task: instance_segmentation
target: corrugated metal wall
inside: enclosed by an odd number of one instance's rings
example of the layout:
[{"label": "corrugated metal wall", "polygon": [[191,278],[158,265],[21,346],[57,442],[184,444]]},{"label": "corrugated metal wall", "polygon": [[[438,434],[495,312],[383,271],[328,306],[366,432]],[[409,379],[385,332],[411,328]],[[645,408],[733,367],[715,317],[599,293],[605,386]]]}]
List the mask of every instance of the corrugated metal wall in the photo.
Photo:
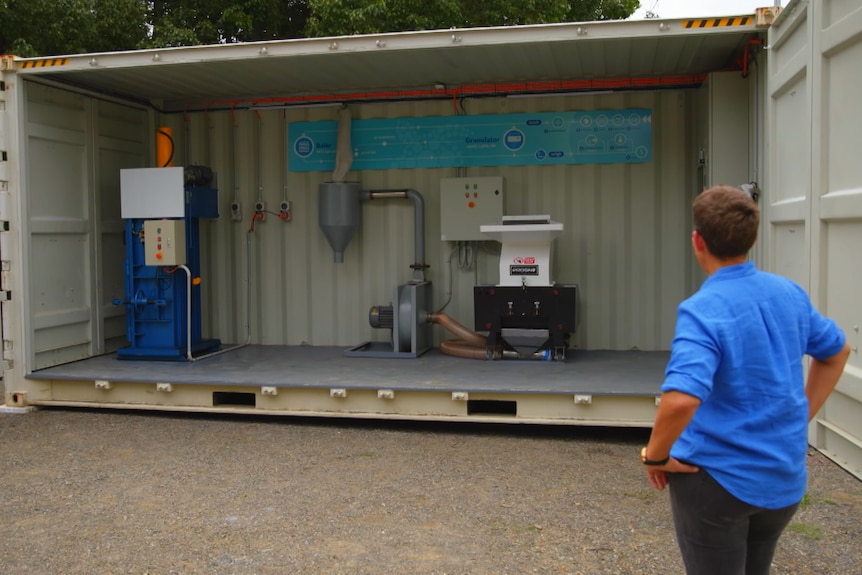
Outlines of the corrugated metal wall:
[{"label": "corrugated metal wall", "polygon": [[[676,305],[694,289],[689,237],[689,211],[696,175],[696,151],[692,145],[695,117],[693,92],[661,91],[613,95],[569,96],[529,99],[495,98],[464,101],[463,114],[485,114],[633,108],[653,109],[653,162],[641,164],[588,165],[454,169],[424,169],[351,172],[347,179],[361,182],[363,189],[414,188],[425,197],[428,277],[433,283],[435,310],[451,298],[445,312],[472,328],[472,285],[498,282],[498,244],[490,242],[477,251],[477,266],[464,270],[452,243],[440,241],[439,181],[443,177],[503,175],[506,187],[505,214],[548,214],[565,225],[565,233],[556,240],[553,278],[560,283],[577,283],[581,289],[581,322],[573,344],[586,349],[668,349],[673,332]],[[363,202],[362,226],[346,250],[343,264],[337,264],[317,222],[317,186],[331,177],[329,173],[289,173],[286,148],[288,122],[336,119],[336,108],[303,108],[286,110],[217,112],[162,116],[160,123],[173,128],[177,151],[174,165],[205,164],[218,171],[221,218],[204,224],[205,332],[224,341],[245,342],[248,324],[252,342],[263,344],[350,345],[389,338],[388,333],[368,327],[367,315],[370,305],[390,303],[394,287],[410,280],[413,257],[413,207],[407,200]],[[452,101],[355,105],[353,119],[449,115],[454,113]],[[292,203],[292,220],[286,223],[270,214],[249,233],[254,203],[261,198],[274,213],[283,198]],[[230,203],[240,201],[243,220],[231,220]],[[247,262],[251,262],[251,282],[247,282]],[[436,340],[449,337],[437,329]]]}]

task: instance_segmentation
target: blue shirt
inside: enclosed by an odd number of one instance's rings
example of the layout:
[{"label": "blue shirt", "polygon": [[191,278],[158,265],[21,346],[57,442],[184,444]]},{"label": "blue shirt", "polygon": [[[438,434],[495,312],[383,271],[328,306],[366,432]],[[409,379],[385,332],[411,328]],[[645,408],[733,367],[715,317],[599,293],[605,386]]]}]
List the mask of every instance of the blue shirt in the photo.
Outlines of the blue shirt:
[{"label": "blue shirt", "polygon": [[776,509],[797,503],[804,495],[807,478],[806,464],[808,415],[808,403],[804,392],[803,355],[826,360],[844,347],[844,334],[832,320],[823,317],[812,305],[804,290],[788,279],[757,270],[752,262],[720,268],[706,280],[698,292],[680,304],[675,333],[662,391],[679,391],[699,398],[702,402],[691,421],[671,449],[671,456],[703,468],[730,493],[744,502],[760,507]]}]

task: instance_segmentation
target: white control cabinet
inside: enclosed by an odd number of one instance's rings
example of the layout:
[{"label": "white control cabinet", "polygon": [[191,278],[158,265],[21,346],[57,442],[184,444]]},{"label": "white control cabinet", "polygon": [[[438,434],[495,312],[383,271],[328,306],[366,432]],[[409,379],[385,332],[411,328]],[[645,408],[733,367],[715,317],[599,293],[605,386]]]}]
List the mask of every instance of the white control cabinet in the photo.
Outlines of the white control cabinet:
[{"label": "white control cabinet", "polygon": [[443,178],[440,185],[441,197],[441,239],[445,241],[485,241],[489,238],[479,230],[481,225],[498,224],[502,221],[504,190],[504,179],[500,177],[460,177],[458,178]]}]

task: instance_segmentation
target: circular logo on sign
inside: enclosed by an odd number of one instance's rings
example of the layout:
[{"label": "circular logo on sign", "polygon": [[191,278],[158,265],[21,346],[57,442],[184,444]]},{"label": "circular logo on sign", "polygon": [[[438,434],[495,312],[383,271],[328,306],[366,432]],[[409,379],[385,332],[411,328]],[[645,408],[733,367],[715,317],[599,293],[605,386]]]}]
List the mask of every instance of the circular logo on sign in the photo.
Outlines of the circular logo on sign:
[{"label": "circular logo on sign", "polygon": [[525,140],[525,135],[520,129],[512,128],[504,134],[504,144],[507,149],[514,151],[518,150],[524,146]]},{"label": "circular logo on sign", "polygon": [[295,141],[294,146],[294,150],[295,154],[301,158],[306,158],[312,154],[314,150],[314,142],[308,137],[303,135]]}]

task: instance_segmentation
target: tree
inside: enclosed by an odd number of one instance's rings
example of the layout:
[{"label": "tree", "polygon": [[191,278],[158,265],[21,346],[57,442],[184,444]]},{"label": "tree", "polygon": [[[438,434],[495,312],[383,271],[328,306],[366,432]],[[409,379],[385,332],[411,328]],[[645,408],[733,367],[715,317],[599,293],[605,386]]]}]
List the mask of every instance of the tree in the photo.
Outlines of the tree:
[{"label": "tree", "polygon": [[146,37],[146,16],[147,2],[143,0],[8,0],[0,3],[0,53],[12,53],[22,56],[52,55],[115,50],[127,50],[137,48]]},{"label": "tree", "polygon": [[632,15],[640,6],[639,0],[574,0],[569,3],[569,10],[566,17],[566,21],[573,22],[609,20],[618,20],[625,19]]},{"label": "tree", "polygon": [[408,0],[0,0],[0,53],[12,53],[21,56],[45,56],[86,52],[96,52],[310,37],[404,31],[615,19],[627,18],[639,5],[638,0]]},{"label": "tree", "polygon": [[408,30],[423,30],[456,27],[462,20],[461,0],[445,0],[418,3],[412,0],[308,0],[310,14],[305,29],[306,36],[310,37],[378,33]]},{"label": "tree", "polygon": [[151,2],[150,21],[152,28],[152,37],[146,42],[147,46],[154,47],[243,42],[301,37],[307,16],[308,4],[306,0],[156,0]]},{"label": "tree", "polygon": [[516,25],[597,20],[622,19],[631,15],[639,6],[639,0],[522,0],[515,2],[508,0],[440,0],[433,2],[417,2],[413,0],[308,0],[309,15],[305,32],[308,37],[391,32],[409,30],[417,30]]}]

